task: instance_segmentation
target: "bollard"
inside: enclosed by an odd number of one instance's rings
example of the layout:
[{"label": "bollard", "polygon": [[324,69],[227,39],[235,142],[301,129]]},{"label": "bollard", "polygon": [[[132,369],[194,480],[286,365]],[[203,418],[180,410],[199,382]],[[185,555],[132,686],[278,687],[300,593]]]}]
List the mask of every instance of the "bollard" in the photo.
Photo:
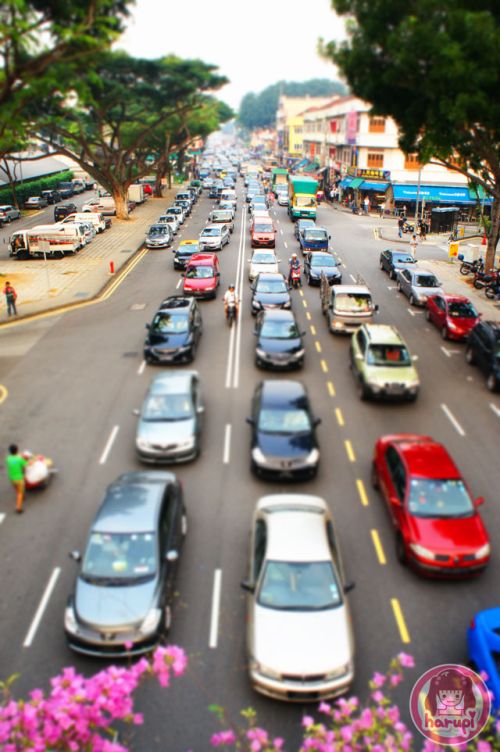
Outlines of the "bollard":
[{"label": "bollard", "polygon": [[109,264],[110,274],[114,274],[115,272],[115,270],[114,261],[110,261]]},{"label": "bollard", "polygon": [[487,238],[486,234],[484,234],[481,242],[482,245],[487,245]]}]

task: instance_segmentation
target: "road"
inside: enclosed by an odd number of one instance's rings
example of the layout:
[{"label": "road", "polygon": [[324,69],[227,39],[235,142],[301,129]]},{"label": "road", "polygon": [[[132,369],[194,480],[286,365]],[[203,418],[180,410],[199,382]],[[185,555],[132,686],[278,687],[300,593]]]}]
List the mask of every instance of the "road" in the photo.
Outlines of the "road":
[{"label": "road", "polygon": [[[357,647],[355,693],[365,696],[368,679],[402,649],[416,656],[414,678],[434,664],[465,660],[465,630],[474,611],[495,604],[500,568],[496,542],[500,537],[500,519],[496,507],[500,399],[489,394],[479,373],[465,364],[462,345],[443,345],[438,331],[430,328],[420,311],[413,311],[378,267],[378,254],[385,244],[374,239],[375,219],[356,217],[321,205],[317,222],[331,230],[332,244],[345,265],[344,281],[362,274],[380,307],[379,321],[397,325],[418,360],[423,389],[415,405],[360,403],[348,365],[348,338],[330,336],[320,310],[317,287],[293,292],[293,305],[303,329],[307,331],[307,354],[304,369],[288,377],[302,379],[323,422],[318,431],[323,461],[316,481],[293,486],[293,490],[318,494],[327,499],[336,520],[348,578],[357,584],[350,596]],[[107,484],[122,472],[141,468],[134,454],[135,408],[139,407],[156,368],[142,365],[143,326],[151,319],[158,303],[176,288],[180,275],[173,271],[170,251],[150,252],[106,303],[0,333],[0,382],[9,392],[1,408],[4,447],[12,440],[53,457],[61,471],[48,491],[28,499],[24,516],[13,515],[14,498],[2,471],[1,483],[0,566],[3,576],[0,604],[0,662],[2,678],[18,671],[17,694],[47,683],[48,678],[70,662],[88,675],[103,664],[71,655],[63,643],[63,611],[76,572],[67,552],[84,545],[89,526]],[[256,500],[264,493],[289,490],[288,484],[271,484],[255,479],[249,471],[249,428],[244,421],[258,380],[283,376],[256,370],[253,358],[254,339],[246,268],[242,268],[242,327],[231,336],[223,320],[221,293],[216,301],[201,303],[205,329],[194,366],[200,371],[206,406],[202,456],[194,463],[175,469],[184,484],[189,530],[180,568],[170,641],[182,645],[190,655],[190,670],[167,691],[149,684],[141,693],[140,704],[146,715],[146,725],[134,732],[134,749],[146,752],[166,749],[206,751],[208,735],[220,727],[208,708],[212,703],[226,708],[228,724],[240,722],[239,709],[251,706],[258,710],[260,724],[287,739],[287,750],[298,748],[300,718],[305,709],[260,698],[251,691],[246,678],[244,597],[238,583],[246,576],[249,526]],[[433,582],[418,577],[397,563],[389,520],[381,500],[368,484],[374,441],[382,434],[403,431],[426,433],[445,443],[466,476],[474,494],[487,498],[482,513],[494,545],[489,569],[477,579],[460,582]],[[250,253],[245,203],[240,201],[232,243],[221,253],[222,289],[237,278],[239,254],[245,265]],[[276,207],[277,249],[284,271],[289,254],[298,247],[285,208]],[[196,238],[213,204],[203,196],[183,229],[182,238]],[[411,681],[399,690],[400,703],[406,707]],[[215,572],[221,579],[220,601],[213,598]],[[39,621],[33,620],[45,593]]]}]

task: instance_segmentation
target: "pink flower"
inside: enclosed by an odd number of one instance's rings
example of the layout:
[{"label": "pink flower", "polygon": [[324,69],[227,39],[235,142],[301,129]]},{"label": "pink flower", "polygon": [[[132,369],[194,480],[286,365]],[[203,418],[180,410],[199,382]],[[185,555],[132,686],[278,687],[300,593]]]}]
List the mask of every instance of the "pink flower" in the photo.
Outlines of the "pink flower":
[{"label": "pink flower", "polygon": [[310,716],[304,716],[302,719],[302,726],[307,729],[308,728],[312,727],[314,724],[314,718]]},{"label": "pink flower", "polygon": [[373,692],[371,696],[376,703],[380,704],[385,698],[384,694],[379,690]]},{"label": "pink flower", "polygon": [[343,726],[340,730],[340,731],[343,741],[348,742],[352,741],[353,735],[353,731],[352,726],[348,725],[347,726]]},{"label": "pink flower", "polygon": [[492,752],[492,747],[490,743],[486,741],[478,741],[477,746],[477,752]]},{"label": "pink flower", "polygon": [[391,687],[394,687],[400,684],[403,678],[401,674],[395,674],[391,675],[390,680]]},{"label": "pink flower", "polygon": [[375,688],[379,688],[383,686],[385,684],[386,680],[386,676],[382,674],[379,672],[375,672],[375,673],[372,679],[372,683]]},{"label": "pink flower", "polygon": [[133,642],[131,641],[125,641],[124,644],[125,649],[128,651],[130,651],[131,650],[133,646]]},{"label": "pink flower", "polygon": [[232,730],[225,730],[212,735],[210,742],[212,746],[216,747],[224,745],[233,745],[236,741],[236,736]]},{"label": "pink flower", "polygon": [[330,714],[331,710],[331,706],[330,704],[325,702],[321,702],[319,706],[319,712],[326,714]]},{"label": "pink flower", "polygon": [[402,667],[411,668],[415,666],[414,660],[412,656],[403,652],[399,653],[398,658],[399,662]]}]

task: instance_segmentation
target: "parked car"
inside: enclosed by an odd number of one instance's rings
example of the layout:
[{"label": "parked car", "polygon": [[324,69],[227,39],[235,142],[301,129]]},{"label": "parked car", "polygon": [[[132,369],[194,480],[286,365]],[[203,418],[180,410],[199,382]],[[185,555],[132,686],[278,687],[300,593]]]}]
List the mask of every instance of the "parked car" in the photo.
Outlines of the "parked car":
[{"label": "parked car", "polygon": [[257,503],[252,522],[248,578],[241,585],[247,593],[247,651],[250,682],[255,690],[274,699],[300,702],[317,701],[335,697],[346,692],[354,680],[354,638],[347,594],[355,585],[346,581],[339,545],[337,527],[324,500],[316,495],[284,494],[263,496]]},{"label": "parked car", "polygon": [[33,196],[35,197],[30,197],[25,201],[24,206],[25,209],[42,209],[48,206],[48,203],[46,198],[42,196]]},{"label": "parked car", "polygon": [[20,218],[21,214],[20,210],[15,207],[11,205],[0,205],[0,223],[5,224]]},{"label": "parked car", "polygon": [[441,284],[433,273],[422,270],[410,270],[409,268],[399,269],[396,273],[397,289],[407,297],[412,306],[425,306],[427,302],[428,297],[442,292]]},{"label": "parked car", "polygon": [[294,223],[294,235],[297,240],[299,239],[300,232],[307,227],[315,227],[315,221],[311,219],[298,219],[296,223]]},{"label": "parked car", "polygon": [[288,287],[285,279],[283,275],[279,273],[272,273],[262,272],[257,275],[251,287],[252,292],[251,305],[251,311],[253,315],[267,308],[274,308],[291,309],[291,301]]},{"label": "parked car", "polygon": [[395,280],[397,271],[411,266],[416,263],[416,259],[409,253],[402,251],[395,251],[388,249],[381,252],[379,262],[380,270],[388,272],[390,278]]},{"label": "parked car", "polygon": [[168,224],[166,223],[159,223],[151,226],[147,233],[145,242],[148,249],[165,248],[170,246],[173,238],[173,234]]},{"label": "parked car", "polygon": [[500,323],[492,321],[480,321],[469,334],[467,341],[465,354],[466,360],[470,365],[477,365],[481,371],[485,374],[487,387],[491,391],[500,391]]},{"label": "parked car", "polygon": [[177,215],[173,214],[163,214],[158,218],[157,223],[158,224],[166,223],[170,228],[174,236],[178,232],[180,225],[179,220]]},{"label": "parked car", "polygon": [[182,275],[184,278],[183,290],[184,294],[193,296],[199,298],[215,298],[220,284],[220,275],[219,262],[216,254],[212,253],[199,253],[193,255],[186,266],[186,270]]},{"label": "parked car", "polygon": [[172,473],[145,470],[121,475],[110,486],[91,526],[83,555],[74,550],[71,555],[80,565],[73,591],[68,600],[65,611],[64,626],[68,646],[75,651],[94,657],[116,658],[149,652],[158,643],[170,626],[172,617],[171,604],[183,541],[187,531],[187,517],[181,486]]},{"label": "parked car", "polygon": [[64,181],[59,183],[58,188],[62,200],[72,197],[75,193],[74,188],[72,181]]},{"label": "parked car", "polygon": [[180,225],[184,224],[185,218],[185,212],[183,207],[176,205],[168,207],[163,214],[172,214],[176,216]]},{"label": "parked car", "polygon": [[475,308],[468,298],[458,295],[453,295],[441,294],[439,295],[431,295],[427,300],[426,319],[434,324],[440,331],[443,339],[458,340],[464,340],[479,321],[480,316]]},{"label": "parked car", "polygon": [[55,204],[59,202],[62,198],[58,190],[45,190],[41,192],[41,196],[46,199],[48,204]]},{"label": "parked car", "polygon": [[199,253],[199,245],[198,240],[185,240],[180,242],[179,246],[175,252],[173,262],[174,269],[183,271],[193,255]]},{"label": "parked car", "polygon": [[68,203],[60,205],[54,207],[54,222],[57,222],[72,214],[74,214],[78,212],[77,206],[73,203]]},{"label": "parked car", "polygon": [[301,331],[292,311],[268,309],[260,312],[257,316],[254,332],[256,338],[255,361],[257,366],[281,369],[299,368],[303,366],[305,351],[303,339],[305,332]]},{"label": "parked car", "polygon": [[199,241],[200,251],[218,251],[223,249],[230,241],[230,232],[228,228],[225,224],[209,224],[200,232]]},{"label": "parked car", "polygon": [[256,387],[252,401],[251,415],[247,420],[252,427],[251,446],[251,469],[257,475],[267,479],[281,481],[310,479],[315,477],[319,466],[320,454],[316,434],[316,428],[322,420],[313,416],[306,389],[300,382],[291,380],[268,380],[262,382]]},{"label": "parked car", "polygon": [[500,665],[499,661],[500,607],[484,609],[474,615],[467,632],[467,639],[469,662],[474,670],[481,675],[491,693],[492,707],[493,713],[500,711]]},{"label": "parked car", "polygon": [[364,400],[372,398],[405,399],[412,402],[417,398],[420,386],[420,381],[411,356],[405,342],[395,327],[386,325],[365,324],[352,336],[350,350],[350,362],[353,374],[356,380],[360,398]]},{"label": "parked car", "polygon": [[176,296],[167,297],[162,303],[151,323],[146,325],[148,331],[144,345],[144,359],[149,363],[175,364],[185,362],[192,362],[195,357],[202,331],[202,320],[198,304],[192,297]]},{"label": "parked car", "polygon": [[204,407],[201,395],[198,372],[192,371],[176,371],[174,372],[162,372],[154,378],[149,388],[140,412],[136,435],[136,449],[141,461],[159,463],[178,463],[193,460],[200,454],[201,419]]},{"label": "parked car", "polygon": [[490,544],[488,535],[477,508],[485,499],[473,498],[461,473],[444,446],[430,437],[411,434],[382,436],[375,444],[372,468],[372,483],[380,492],[387,506],[395,531],[397,557],[401,563],[408,564],[421,574],[445,577],[455,577],[479,572],[485,568],[490,558]]},{"label": "parked car", "polygon": [[274,250],[255,250],[249,260],[249,271],[248,276],[251,283],[260,273],[278,273],[278,269],[279,261],[276,256]]},{"label": "parked car", "polygon": [[188,200],[180,200],[176,199],[174,203],[174,206],[180,206],[184,211],[186,217],[188,217],[191,213],[192,207],[192,203],[190,199]]},{"label": "parked car", "polygon": [[320,251],[307,252],[304,258],[304,274],[310,286],[315,285],[320,285],[322,273],[328,281],[329,285],[342,284],[342,273],[341,269],[332,253]]}]

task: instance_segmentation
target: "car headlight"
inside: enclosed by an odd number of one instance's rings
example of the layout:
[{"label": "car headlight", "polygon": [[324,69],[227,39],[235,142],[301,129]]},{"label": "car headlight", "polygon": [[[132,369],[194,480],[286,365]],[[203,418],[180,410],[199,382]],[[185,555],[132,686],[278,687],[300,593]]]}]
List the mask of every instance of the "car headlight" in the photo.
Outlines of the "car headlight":
[{"label": "car headlight", "polygon": [[65,610],[64,621],[64,626],[66,631],[75,634],[78,632],[78,626],[74,610],[72,606],[67,606]]},{"label": "car headlight", "polygon": [[316,448],[309,453],[305,459],[305,463],[308,464],[315,464],[319,461],[320,455],[319,450]]},{"label": "car headlight", "polygon": [[140,627],[139,630],[143,635],[154,633],[158,628],[162,613],[160,609],[155,609],[150,610]]},{"label": "car headlight", "polygon": [[297,350],[293,353],[294,357],[295,357],[299,358],[303,356],[305,352],[305,350],[306,349],[302,348]]},{"label": "car headlight", "polygon": [[418,544],[414,543],[410,543],[410,549],[418,556],[422,558],[430,559],[435,560],[435,553],[424,547]]},{"label": "car headlight", "polygon": [[256,348],[256,355],[260,357],[266,357],[267,355],[267,353],[263,350],[259,348]]},{"label": "car headlight", "polygon": [[474,555],[476,559],[481,559],[486,557],[490,555],[491,549],[491,547],[489,543],[487,543],[484,545],[476,551]]},{"label": "car headlight", "polygon": [[349,662],[329,672],[325,676],[325,680],[332,680],[346,675],[353,672],[353,663]]},{"label": "car headlight", "polygon": [[265,666],[254,659],[250,659],[249,664],[250,670],[259,674],[264,677],[279,680],[283,677],[280,673],[269,667]]},{"label": "car headlight", "polygon": [[255,447],[252,451],[252,457],[255,462],[259,464],[267,464],[267,459],[266,457],[261,450],[257,447]]},{"label": "car headlight", "polygon": [[139,437],[136,440],[136,446],[141,449],[149,449],[150,447],[150,442],[149,442],[143,438]]},{"label": "car headlight", "polygon": [[194,447],[195,441],[194,437],[190,438],[177,443],[177,448],[180,449],[190,449]]},{"label": "car headlight", "polygon": [[407,382],[407,388],[412,389],[417,389],[420,385],[420,383],[418,379],[417,379]]},{"label": "car headlight", "polygon": [[291,301],[289,300],[283,304],[283,308],[286,309],[292,308],[291,307]]}]

